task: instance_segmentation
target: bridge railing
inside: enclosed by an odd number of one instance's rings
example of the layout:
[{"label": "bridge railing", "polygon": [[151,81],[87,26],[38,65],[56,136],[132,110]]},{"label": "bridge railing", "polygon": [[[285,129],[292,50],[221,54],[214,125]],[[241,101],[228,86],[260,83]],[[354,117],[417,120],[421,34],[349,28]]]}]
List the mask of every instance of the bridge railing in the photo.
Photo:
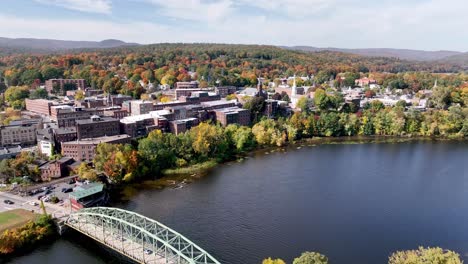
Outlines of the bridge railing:
[{"label": "bridge railing", "polygon": [[121,253],[142,263],[186,263],[209,264],[218,264],[219,262],[207,252],[188,239],[177,232],[162,224],[156,221],[133,212],[115,208],[98,207],[94,208],[86,208],[71,214],[65,224],[113,248]]}]

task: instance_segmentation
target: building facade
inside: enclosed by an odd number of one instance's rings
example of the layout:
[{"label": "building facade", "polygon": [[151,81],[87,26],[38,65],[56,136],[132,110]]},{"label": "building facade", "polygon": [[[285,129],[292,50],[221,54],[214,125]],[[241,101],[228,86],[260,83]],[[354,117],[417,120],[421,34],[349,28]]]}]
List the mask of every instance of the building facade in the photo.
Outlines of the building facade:
[{"label": "building facade", "polygon": [[76,120],[88,119],[95,115],[102,116],[104,111],[101,109],[88,109],[80,107],[62,106],[52,106],[51,109],[51,120],[56,122],[59,128],[68,127],[74,127],[76,124]]},{"label": "building facade", "polygon": [[24,123],[20,123],[23,121],[18,121],[20,122],[11,125],[5,126],[0,126],[0,141],[2,146],[14,146],[19,145],[23,146],[36,145],[36,133],[40,125],[40,121],[34,122],[28,121],[24,121]]},{"label": "building facade", "polygon": [[88,119],[78,120],[76,122],[76,126],[77,138],[78,140],[86,138],[93,138],[105,136],[112,136],[120,134],[120,124],[119,120],[111,117],[100,117],[95,115]]},{"label": "building facade", "polygon": [[95,156],[96,147],[101,143],[118,144],[123,144],[130,143],[131,137],[128,135],[117,135],[115,136],[109,136],[97,138],[85,139],[67,142],[62,142],[61,147],[62,155],[73,158],[77,161],[92,161]]},{"label": "building facade", "polygon": [[86,84],[84,79],[50,79],[45,82],[45,84],[46,90],[50,93],[52,93],[55,87],[59,88],[63,93],[64,94],[65,94],[65,90],[64,89],[66,84],[74,84],[75,88],[83,90],[86,88]]}]

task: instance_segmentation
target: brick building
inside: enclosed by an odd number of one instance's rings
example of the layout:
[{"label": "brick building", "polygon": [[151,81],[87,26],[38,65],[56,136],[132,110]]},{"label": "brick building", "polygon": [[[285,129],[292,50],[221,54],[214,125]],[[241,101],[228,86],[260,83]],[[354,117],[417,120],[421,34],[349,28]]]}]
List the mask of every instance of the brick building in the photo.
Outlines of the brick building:
[{"label": "brick building", "polygon": [[92,161],[95,156],[95,152],[97,145],[101,143],[118,144],[123,144],[130,143],[131,137],[128,135],[118,135],[114,136],[110,136],[95,138],[78,140],[69,142],[63,142],[61,147],[63,156],[71,157],[78,161]]},{"label": "brick building", "polygon": [[67,157],[60,158],[62,159],[47,162],[39,167],[41,173],[41,177],[42,181],[49,181],[52,179],[60,178],[66,176],[68,176],[70,172],[70,168],[69,166],[73,164],[75,162],[73,158]]},{"label": "brick building", "polygon": [[56,147],[60,148],[62,142],[66,142],[73,141],[77,139],[77,135],[76,128],[74,127],[68,127],[64,128],[60,128],[54,129],[54,138],[56,146]]},{"label": "brick building", "polygon": [[59,128],[66,127],[74,127],[76,124],[76,120],[80,120],[87,119],[94,115],[102,116],[104,111],[101,109],[88,109],[80,107],[62,106],[51,106],[51,120],[55,121]]},{"label": "brick building", "polygon": [[54,105],[54,102],[50,100],[42,99],[25,99],[25,102],[26,110],[36,113],[49,116],[51,107],[52,106]]},{"label": "brick building", "polygon": [[128,104],[129,105],[124,108],[124,107],[122,108],[128,111],[129,111],[130,115],[139,115],[146,114],[154,110],[153,102],[149,101],[141,100],[134,100],[132,101],[126,101],[124,105]]},{"label": "brick building", "polygon": [[170,132],[176,134],[183,133],[195,126],[196,126],[199,124],[199,120],[196,118],[188,118],[186,119],[170,121],[169,124],[169,126]]},{"label": "brick building", "polygon": [[238,89],[234,86],[224,86],[220,87],[216,87],[215,89],[215,92],[219,95],[220,95],[221,98],[225,98],[227,96],[231,94],[234,94],[237,90]]},{"label": "brick building", "polygon": [[193,94],[192,93],[203,91],[202,89],[194,88],[178,88],[176,89],[175,90],[175,98],[178,99],[183,96],[189,97]]},{"label": "brick building", "polygon": [[175,87],[177,89],[194,89],[198,88],[199,84],[197,81],[193,81],[189,82],[176,82]]},{"label": "brick building", "polygon": [[78,140],[86,138],[93,138],[105,136],[112,136],[120,134],[120,124],[119,120],[111,117],[100,117],[96,115],[88,119],[78,120],[76,122],[76,126],[77,138]]},{"label": "brick building", "polygon": [[218,109],[214,110],[216,118],[216,121],[220,122],[223,126],[226,126],[230,124],[238,124],[244,126],[248,126],[250,123],[250,111],[246,109],[244,109],[237,107],[232,107],[228,108]]},{"label": "brick building", "polygon": [[23,145],[21,146],[36,145],[36,131],[40,128],[42,124],[41,120],[34,119],[32,120],[18,120],[9,124],[11,125],[4,126],[0,126],[0,138],[1,146],[10,146]]},{"label": "brick building", "polygon": [[74,84],[75,88],[83,90],[86,88],[85,80],[83,79],[50,79],[45,82],[45,84],[46,90],[50,93],[52,93],[54,88],[54,87],[58,87],[63,94],[67,93],[66,92],[64,88],[66,84]]}]

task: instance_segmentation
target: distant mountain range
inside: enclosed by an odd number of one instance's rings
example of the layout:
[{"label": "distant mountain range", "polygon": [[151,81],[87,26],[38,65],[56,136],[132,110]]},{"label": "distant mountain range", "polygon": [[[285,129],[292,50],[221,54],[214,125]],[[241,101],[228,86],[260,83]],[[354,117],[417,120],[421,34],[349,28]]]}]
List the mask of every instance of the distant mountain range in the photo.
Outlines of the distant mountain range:
[{"label": "distant mountain range", "polygon": [[[31,52],[38,53],[44,53],[65,51],[75,49],[93,49],[110,48],[142,45],[137,43],[130,43],[115,39],[109,39],[101,41],[77,41],[46,39],[24,38],[6,38],[0,37],[0,55]],[[326,48],[320,48],[309,46],[281,46],[280,48],[308,52],[332,51],[371,57],[387,57],[398,58],[403,60],[418,61],[433,61],[468,66],[468,53],[453,51],[430,51],[403,49],[379,48],[360,49]]]},{"label": "distant mountain range", "polygon": [[[373,57],[392,57],[406,60],[419,61],[430,61],[447,60],[447,62],[454,60],[455,63],[457,57],[460,56],[468,57],[466,53],[454,51],[428,51],[418,50],[402,49],[380,48],[358,49],[327,48],[320,48],[308,46],[293,46],[291,47],[282,47],[289,49],[309,52],[332,51],[355,54],[357,55]],[[462,59],[461,61],[467,61]]]},{"label": "distant mountain range", "polygon": [[120,40],[112,39],[105,40],[97,42],[95,41],[73,41],[65,40],[45,39],[23,38],[6,38],[0,37],[0,52],[2,49],[8,53],[17,51],[20,52],[24,51],[41,52],[59,51],[72,49],[93,48],[111,48],[123,46],[129,46],[140,45],[135,43],[128,43]]}]

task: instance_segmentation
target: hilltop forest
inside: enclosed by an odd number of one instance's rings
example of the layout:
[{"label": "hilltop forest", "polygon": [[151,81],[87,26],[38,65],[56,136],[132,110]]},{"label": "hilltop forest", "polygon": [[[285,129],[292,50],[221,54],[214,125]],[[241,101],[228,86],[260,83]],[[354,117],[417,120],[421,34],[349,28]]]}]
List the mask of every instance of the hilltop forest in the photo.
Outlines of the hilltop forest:
[{"label": "hilltop forest", "polygon": [[[18,86],[25,85],[33,88],[49,78],[84,78],[91,87],[110,93],[119,93],[132,95],[136,98],[145,91],[139,82],[172,85],[178,81],[200,80],[202,87],[212,85],[219,79],[221,85],[246,86],[256,85],[258,75],[270,80],[295,74],[301,76],[315,75],[314,81],[319,84],[334,78],[340,73],[384,73],[381,82],[388,77],[395,78],[395,74],[405,72],[454,73],[461,71],[460,67],[448,63],[422,62],[415,62],[383,57],[364,57],[357,55],[326,51],[308,53],[299,51],[288,50],[272,46],[209,44],[157,44],[153,45],[99,49],[86,49],[46,54],[37,54],[19,53],[0,57],[0,76],[8,86]],[[427,84],[415,89],[426,88],[435,78],[428,74],[425,81],[420,78],[406,77]],[[410,88],[412,84],[402,84]]]}]

